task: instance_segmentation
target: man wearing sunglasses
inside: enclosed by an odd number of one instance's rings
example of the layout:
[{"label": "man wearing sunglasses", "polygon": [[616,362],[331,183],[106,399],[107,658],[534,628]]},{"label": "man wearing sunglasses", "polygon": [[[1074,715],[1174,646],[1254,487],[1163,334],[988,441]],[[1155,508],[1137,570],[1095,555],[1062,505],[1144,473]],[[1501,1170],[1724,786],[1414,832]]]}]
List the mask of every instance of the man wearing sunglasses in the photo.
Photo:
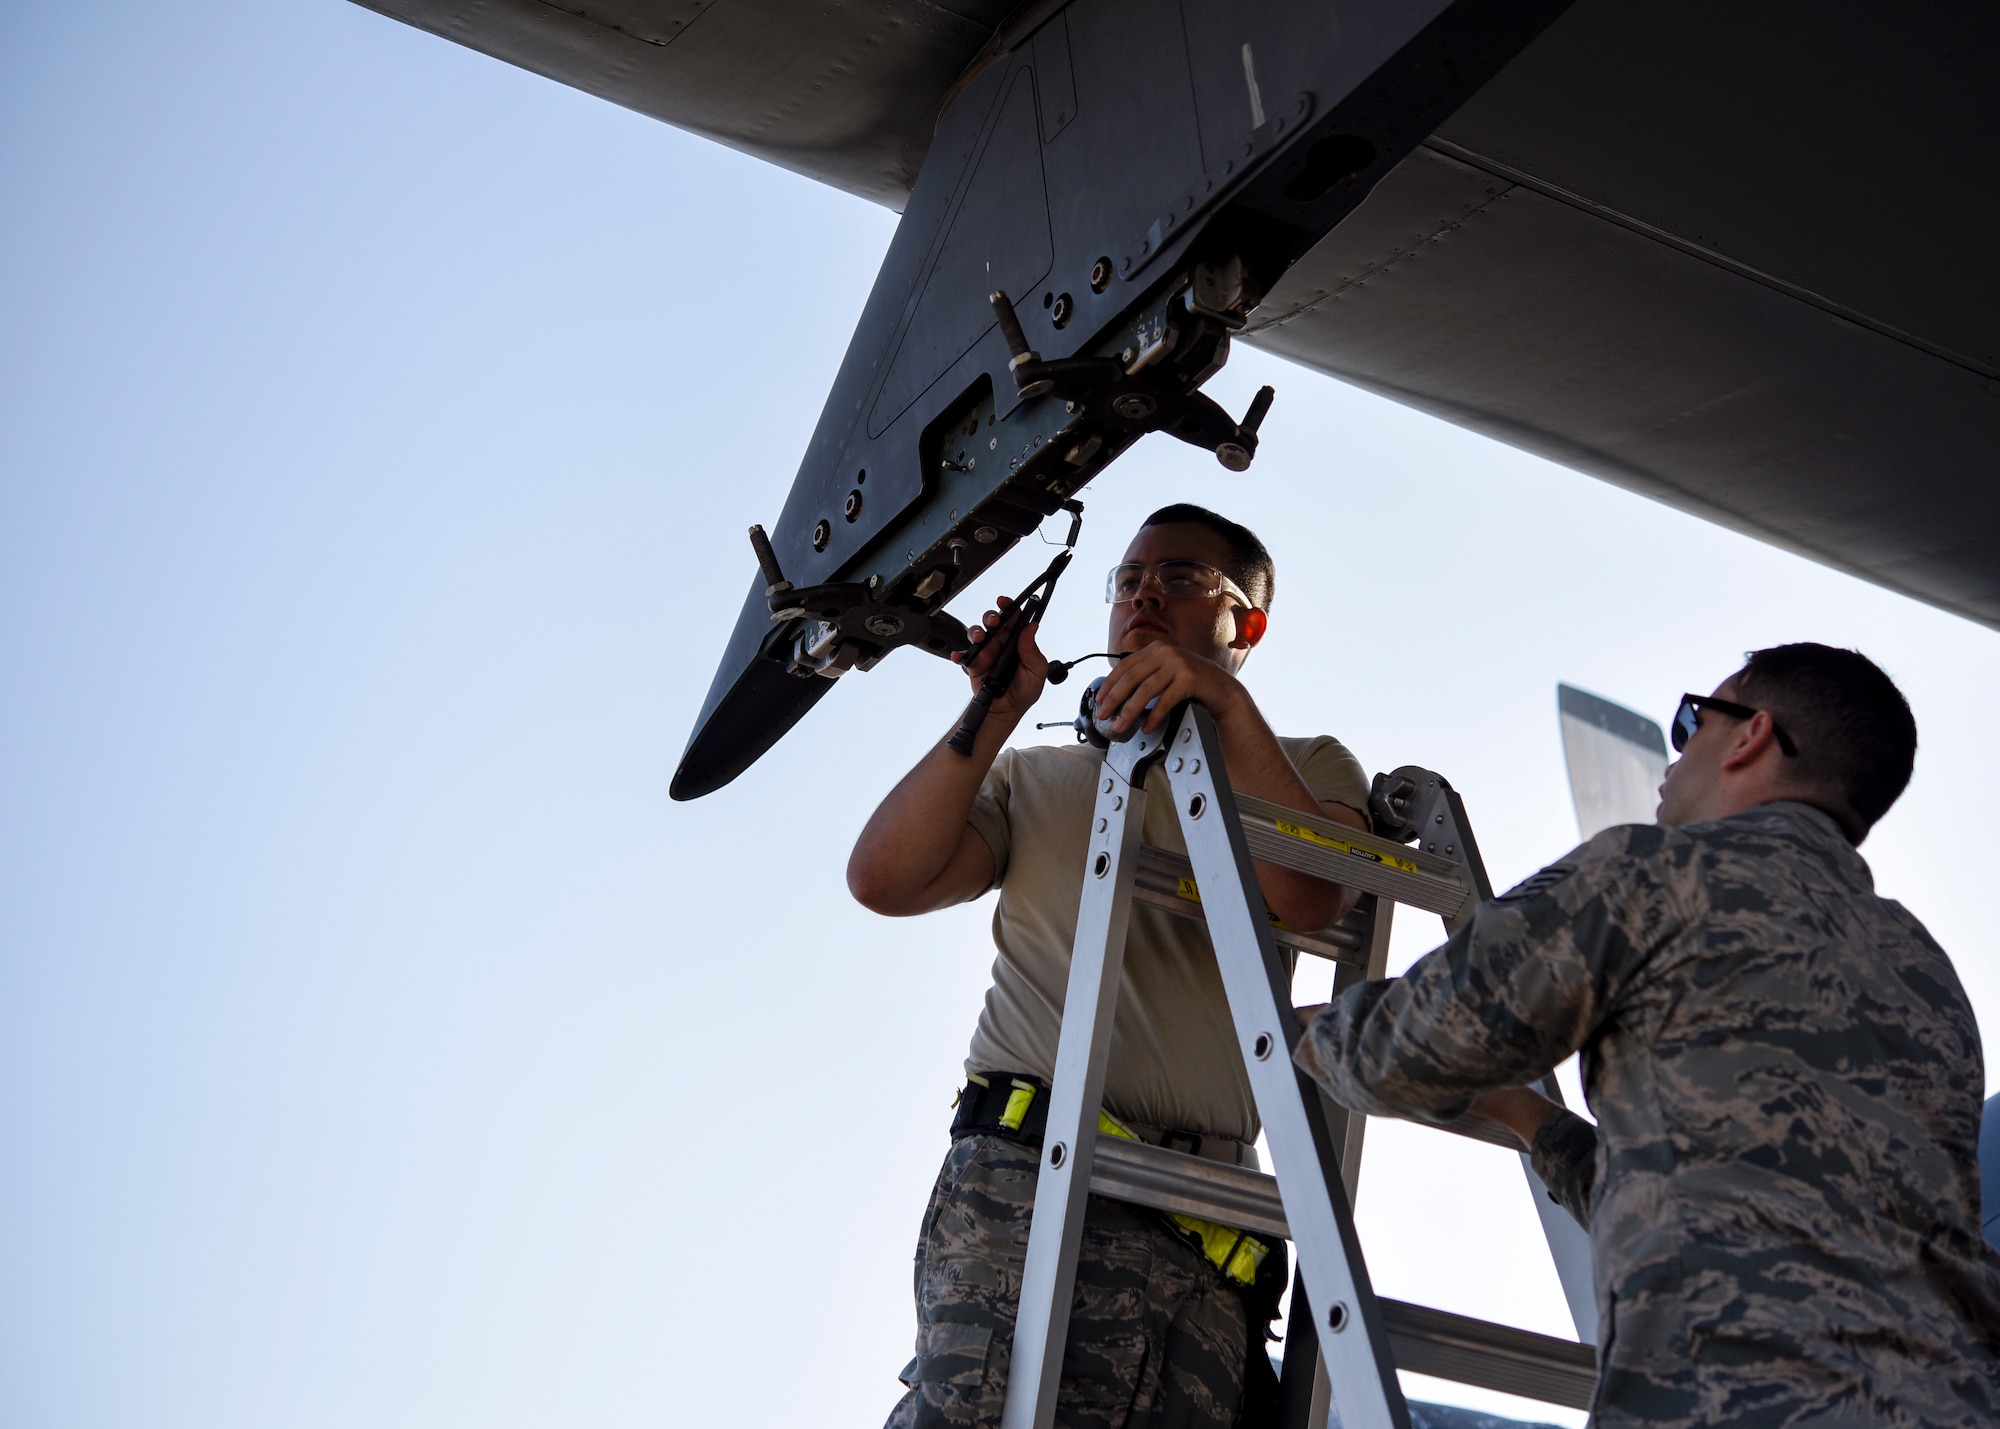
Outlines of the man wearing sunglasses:
[{"label": "man wearing sunglasses", "polygon": [[[1759,651],[1712,695],[1682,698],[1656,826],[1610,828],[1493,902],[1399,979],[1363,983],[1321,1009],[1305,1009],[1296,1060],[1349,1108],[1443,1123],[1469,1111],[1512,1129],[1554,1197],[1590,1230],[1600,1321],[1597,1426],[1992,1425],[2000,1422],[2000,1256],[1981,1238],[1976,1150],[1985,1081],[1977,1025],[1948,958],[1906,909],[1877,895],[1856,847],[1901,793],[1912,770],[1917,734],[1907,704],[1883,671],[1855,652],[1802,643]],[[1595,1126],[1525,1088],[1577,1050]]]},{"label": "man wearing sunglasses", "polygon": [[[1020,641],[1020,673],[992,706],[969,759],[939,742],[885,799],[856,842],[847,877],[856,899],[879,913],[908,916],[971,900],[997,888],[994,977],[970,1045],[948,1153],[924,1219],[916,1265],[917,1343],[890,1426],[995,1426],[1004,1402],[1014,1318],[1102,756],[1077,744],[1002,747],[1042,692],[1048,666],[1030,627]],[[1091,1197],[1086,1217],[1056,1422],[1072,1427],[1161,1424],[1230,1429],[1249,1396],[1275,1391],[1263,1334],[1285,1280],[1284,1254],[1227,1228]],[[1105,583],[1113,667],[1098,693],[1096,712],[1119,733],[1160,725],[1183,699],[1200,699],[1215,717],[1235,789],[1364,828],[1368,782],[1358,762],[1333,738],[1283,739],[1273,733],[1237,674],[1267,631],[1275,572],[1253,533],[1202,508],[1182,504],[1151,515]],[[1132,910],[1103,1103],[1115,1131],[1233,1164],[1249,1163],[1259,1123],[1212,950],[1200,925],[1140,905]],[[1269,908],[1294,928],[1335,923],[1352,900],[1346,891],[1261,862],[1256,868]],[[1185,847],[1164,789],[1147,807],[1145,840],[1182,852]],[[1005,597],[975,630],[974,685],[994,662]]]}]

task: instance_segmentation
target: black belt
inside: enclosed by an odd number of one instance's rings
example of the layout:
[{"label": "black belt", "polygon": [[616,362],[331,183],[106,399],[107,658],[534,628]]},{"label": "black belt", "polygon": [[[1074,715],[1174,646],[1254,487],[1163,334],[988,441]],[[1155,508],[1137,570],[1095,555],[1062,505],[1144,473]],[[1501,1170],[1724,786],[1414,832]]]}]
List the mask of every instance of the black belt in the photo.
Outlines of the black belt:
[{"label": "black belt", "polygon": [[999,1135],[1039,1147],[1044,1138],[1049,1098],[1047,1084],[1026,1075],[1001,1072],[970,1074],[958,1097],[950,1134],[954,1140],[974,1134]]},{"label": "black belt", "polygon": [[[1043,1143],[1048,1112],[1049,1086],[1033,1075],[1000,1071],[972,1074],[959,1095],[950,1134],[954,1140],[969,1135],[998,1135],[1037,1147]],[[1254,1151],[1232,1138],[1127,1123],[1128,1128],[1149,1144],[1233,1165],[1256,1166]]]}]

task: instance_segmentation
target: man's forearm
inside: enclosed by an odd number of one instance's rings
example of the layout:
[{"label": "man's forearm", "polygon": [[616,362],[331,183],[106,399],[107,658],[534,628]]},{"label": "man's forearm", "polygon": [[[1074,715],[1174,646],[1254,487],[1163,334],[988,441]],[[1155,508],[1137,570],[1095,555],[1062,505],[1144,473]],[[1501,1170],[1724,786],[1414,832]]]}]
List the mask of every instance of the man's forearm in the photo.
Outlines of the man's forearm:
[{"label": "man's forearm", "polygon": [[[1232,790],[1320,816],[1327,811],[1287,755],[1253,701],[1246,696],[1217,721]],[[1334,924],[1353,905],[1353,892],[1261,860],[1254,867],[1268,907],[1290,927],[1313,929]],[[1358,814],[1353,821],[1358,828],[1362,822]]]},{"label": "man's forearm", "polygon": [[[1343,1106],[1368,1113],[1448,1123],[1473,1107],[1476,1098],[1500,1089],[1532,1087],[1582,1043],[1594,1021],[1596,985],[1573,944],[1525,921],[1514,903],[1484,903],[1443,945],[1418,959],[1401,978],[1366,980],[1339,993],[1309,1021],[1301,1041],[1300,1065]],[[1510,1123],[1517,1113],[1533,1113],[1536,1099],[1518,1090],[1490,1100]]]},{"label": "man's forearm", "polygon": [[[1230,668],[1183,648],[1161,643],[1148,645],[1122,658],[1100,688],[1096,703],[1098,714],[1123,732],[1143,727],[1162,731],[1170,712],[1184,700],[1200,700],[1216,720],[1232,788],[1295,809],[1366,827],[1360,812],[1323,805],[1293,765],[1249,695]],[[1351,891],[1261,861],[1255,866],[1268,908],[1291,927],[1316,930],[1337,921],[1354,900]]]},{"label": "man's forearm", "polygon": [[1595,1173],[1597,1133],[1593,1124],[1529,1087],[1495,1089],[1475,1097],[1469,1112],[1508,1129],[1530,1155],[1535,1172],[1557,1204],[1563,1206],[1587,1231]]},{"label": "man's forearm", "polygon": [[1523,1150],[1531,1149],[1541,1129],[1560,1106],[1532,1087],[1499,1088],[1476,1096],[1469,1110],[1471,1114],[1495,1123],[1509,1131],[1519,1140]]},{"label": "man's forearm", "polygon": [[942,736],[882,801],[859,835],[848,866],[848,884],[858,901],[877,911],[896,914],[929,911],[967,896],[958,890],[937,890],[934,886],[947,871],[966,831],[968,816],[988,771],[1021,717],[1010,713],[994,713],[983,723],[969,757],[950,749]]},{"label": "man's forearm", "polygon": [[1238,706],[1217,721],[1232,789],[1307,812],[1318,812],[1321,805],[1252,701],[1245,697]]}]

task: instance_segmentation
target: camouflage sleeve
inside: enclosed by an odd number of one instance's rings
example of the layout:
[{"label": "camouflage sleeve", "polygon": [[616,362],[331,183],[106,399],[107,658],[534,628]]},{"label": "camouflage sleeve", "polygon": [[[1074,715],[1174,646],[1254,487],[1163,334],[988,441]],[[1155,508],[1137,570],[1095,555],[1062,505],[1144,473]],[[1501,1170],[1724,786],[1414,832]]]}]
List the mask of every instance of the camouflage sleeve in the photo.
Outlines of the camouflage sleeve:
[{"label": "camouflage sleeve", "polygon": [[1567,1110],[1558,1110],[1540,1127],[1531,1150],[1532,1167],[1551,1197],[1587,1230],[1589,1226],[1589,1208],[1595,1177],[1597,1142],[1597,1130],[1588,1120]]},{"label": "camouflage sleeve", "polygon": [[1401,979],[1363,981],[1336,998],[1303,1033],[1298,1061],[1341,1105],[1370,1114],[1447,1122],[1463,1113],[1477,1093],[1494,1088],[1530,1085],[1579,1047],[1601,1021],[1651,950],[1670,940],[1685,922],[1674,883],[1656,859],[1665,831],[1650,827],[1611,828],[1499,898],[1486,902],[1444,945],[1419,959]]}]

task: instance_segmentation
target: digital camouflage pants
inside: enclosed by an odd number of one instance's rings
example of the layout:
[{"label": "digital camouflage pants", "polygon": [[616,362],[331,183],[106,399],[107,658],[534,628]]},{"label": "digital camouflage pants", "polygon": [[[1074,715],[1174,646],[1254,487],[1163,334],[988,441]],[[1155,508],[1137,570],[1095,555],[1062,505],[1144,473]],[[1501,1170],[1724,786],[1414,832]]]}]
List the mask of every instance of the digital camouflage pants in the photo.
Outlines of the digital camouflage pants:
[{"label": "digital camouflage pants", "polygon": [[[1056,1421],[1066,1429],[1231,1429],[1241,1400],[1248,1327],[1243,1301],[1199,1251],[1144,1209],[1092,1196],[1084,1225]],[[955,1140],[937,1180],[922,1225],[915,1261],[916,1355],[901,1377],[909,1389],[887,1420],[887,1429],[987,1429],[999,1423],[1006,1392],[1012,1337],[1040,1157],[1036,1149],[998,1137],[974,1135]]]}]

